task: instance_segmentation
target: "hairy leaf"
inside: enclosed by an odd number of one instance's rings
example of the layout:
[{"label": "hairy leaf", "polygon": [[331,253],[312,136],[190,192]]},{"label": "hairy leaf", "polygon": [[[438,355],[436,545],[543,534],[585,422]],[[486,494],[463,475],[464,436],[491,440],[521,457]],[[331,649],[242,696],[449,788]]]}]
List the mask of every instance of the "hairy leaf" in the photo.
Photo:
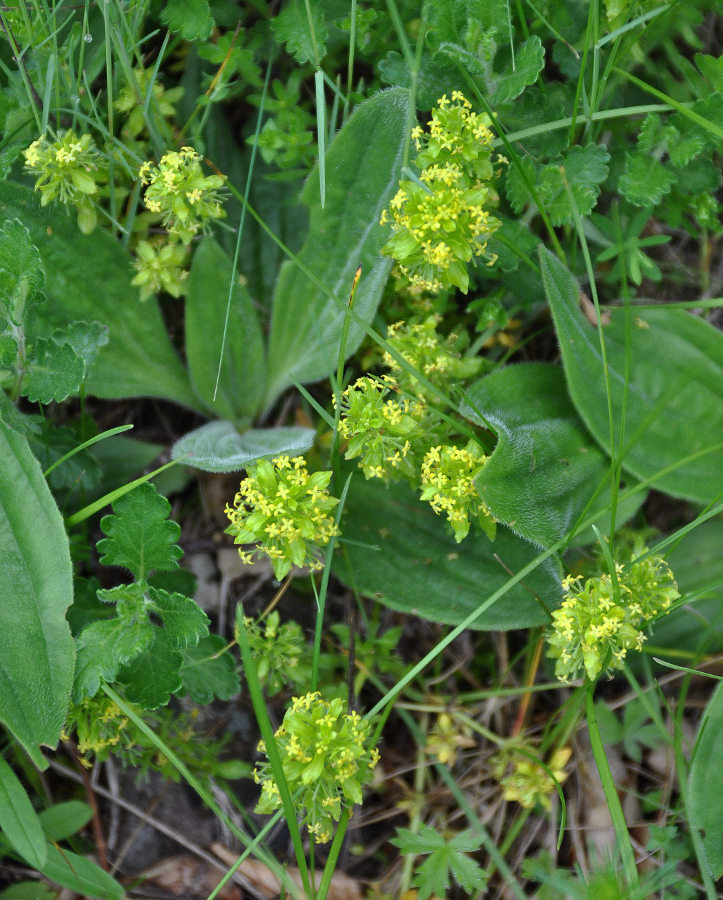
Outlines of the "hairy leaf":
[{"label": "hairy leaf", "polygon": [[671,190],[675,181],[675,175],[668,169],[655,157],[638,150],[628,153],[626,170],[619,180],[619,190],[625,198],[636,206],[647,207],[656,206]]},{"label": "hairy leaf", "polygon": [[[326,157],[326,208],[319,206],[318,168],[312,173],[302,193],[302,200],[311,207],[310,234],[297,257],[336,295],[336,303],[291,261],[283,263],[274,294],[268,360],[269,375],[265,405],[270,406],[282,391],[294,382],[312,382],[327,377],[336,366],[349,295],[358,265],[363,270],[354,301],[354,312],[368,323],[375,313],[392,262],[379,253],[388,236],[388,229],[379,225],[379,217],[397,188],[405,139],[408,100],[406,91],[390,89],[377,94],[359,106],[332,142]],[[362,327],[351,323],[346,346],[347,357],[357,349],[364,334]]]},{"label": "hairy leaf", "polygon": [[151,587],[148,592],[150,600],[149,607],[163,622],[165,636],[170,642],[174,649],[185,649],[196,645],[200,639],[208,636],[209,619],[205,612],[201,609],[195,601],[179,593],[170,593],[166,591]]},{"label": "hairy leaf", "polygon": [[[606,383],[598,330],[584,317],[579,308],[579,288],[574,278],[553,254],[540,246],[540,259],[544,283],[555,323],[571,398],[583,420],[599,444],[609,452],[619,445],[622,414],[625,408],[623,467],[639,479],[650,479],[652,486],[675,496],[706,503],[723,491],[723,418],[719,415],[723,398],[723,335],[702,320],[678,309],[638,310],[627,321],[624,309],[617,309],[602,334],[606,346],[614,435],[609,432]],[[629,358],[629,378],[625,378]]]},{"label": "hairy leaf", "polygon": [[72,601],[72,571],[68,542],[60,513],[25,439],[0,418],[0,578],[0,632],[3,636],[0,672],[0,719],[23,747],[39,768],[48,766],[40,750],[40,745],[55,747],[65,720],[73,676],[75,648],[65,614]]},{"label": "hairy leaf", "polygon": [[[609,461],[585,427],[568,397],[563,369],[546,363],[524,363],[503,368],[479,380],[466,391],[462,412],[482,427],[489,422],[498,434],[498,445],[475,480],[475,486],[493,515],[517,534],[538,545],[549,546],[568,535],[585,509],[587,515],[610,506]],[[617,510],[616,525],[635,511],[644,497],[642,492],[634,501]],[[610,518],[598,521],[598,527],[605,531]],[[590,528],[583,539],[594,540],[594,534]],[[594,491],[601,489],[597,502],[592,503]]]},{"label": "hairy leaf", "polygon": [[126,685],[126,696],[129,701],[141,705],[144,709],[151,710],[167,704],[171,694],[182,688],[182,681],[179,672],[182,661],[180,653],[174,649],[173,641],[163,630],[155,629],[154,640],[146,649],[118,672],[118,681]]},{"label": "hairy leaf", "polygon": [[[265,368],[263,335],[249,293],[232,271],[232,265],[216,242],[211,237],[205,237],[195,252],[188,282],[185,327],[186,353],[192,382],[197,395],[214,415],[235,422],[248,424],[258,413],[264,390]],[[223,333],[226,320],[230,285],[233,280],[234,284],[229,311],[228,324],[223,360],[220,360]],[[218,392],[214,398],[218,366],[222,361]]]},{"label": "hairy leaf", "polygon": [[220,421],[207,424],[186,435],[173,446],[172,459],[182,460],[184,464],[204,471],[215,472],[229,472],[240,471],[255,460],[285,454],[293,456],[306,452],[313,445],[314,433],[312,429],[295,426],[264,429],[253,429],[240,433],[230,422]]},{"label": "hairy leaf", "polygon": [[[445,521],[434,513],[429,505],[419,501],[406,484],[393,484],[388,487],[376,480],[365,482],[360,475],[354,479],[345,506],[341,524],[345,553],[335,561],[335,572],[346,582],[365,594],[396,610],[453,625],[461,622],[510,578],[507,568],[514,573],[531,561],[536,554],[534,548],[499,526],[494,544],[483,534],[471,534],[459,545]],[[478,617],[470,628],[503,630],[545,624],[549,619],[544,607],[551,610],[559,604],[561,593],[557,562],[549,558]]]},{"label": "hairy leaf", "polygon": [[95,622],[83,629],[77,640],[77,653],[76,674],[74,688],[74,699],[77,703],[85,697],[92,697],[98,692],[101,680],[111,683],[116,679],[119,667],[130,661],[144,651],[154,640],[154,628],[145,618],[130,624],[119,617],[111,620]]},{"label": "hairy leaf", "polygon": [[227,701],[240,691],[240,680],[236,667],[236,663],[232,655],[224,649],[228,643],[220,635],[209,635],[201,638],[197,645],[181,650],[181,656],[183,661],[180,672],[184,687],[196,703],[206,704],[216,699]]},{"label": "hairy leaf", "polygon": [[495,106],[507,103],[517,98],[527,87],[535,82],[544,65],[544,56],[545,52],[540,39],[538,35],[533,35],[520,45],[515,52],[515,64],[513,68],[511,60],[502,73],[498,78],[494,100]]},{"label": "hairy leaf", "polygon": [[31,354],[26,361],[27,369],[22,385],[21,393],[31,401],[46,404],[53,402],[60,402],[77,393],[83,380],[84,366],[83,360],[76,352],[69,342],[40,338],[33,343]]},{"label": "hairy leaf", "polygon": [[723,794],[723,743],[720,738],[723,733],[723,685],[719,684],[710,700],[701,724],[689,772],[690,802],[690,825],[701,835],[710,874],[715,881],[723,875],[723,819],[720,814],[720,799]]},{"label": "hairy leaf", "polygon": [[138,581],[146,580],[150,572],[156,570],[164,571],[177,568],[182,551],[176,543],[180,534],[180,528],[175,522],[168,520],[171,508],[167,500],[159,495],[152,484],[145,482],[115,502],[113,506],[114,514],[106,516],[101,520],[101,529],[107,537],[98,542],[97,548],[101,554],[100,562],[105,565],[119,566],[130,570]]},{"label": "hairy leaf", "polygon": [[26,316],[32,307],[43,300],[44,277],[39,250],[33,244],[28,229],[17,219],[8,219],[0,227],[0,318],[5,318],[16,326],[22,326]]},{"label": "hairy leaf", "polygon": [[160,13],[161,21],[173,32],[179,32],[185,41],[192,42],[198,40],[204,40],[210,36],[214,26],[214,21],[212,17],[208,0],[166,0],[165,7]]},{"label": "hairy leaf", "polygon": [[326,52],[326,42],[328,34],[323,7],[320,0],[310,0],[308,7],[311,11],[311,24],[308,19],[306,0],[288,0],[287,4],[272,20],[271,27],[278,42],[285,44],[288,52],[301,64],[309,62],[315,65],[322,60]]}]

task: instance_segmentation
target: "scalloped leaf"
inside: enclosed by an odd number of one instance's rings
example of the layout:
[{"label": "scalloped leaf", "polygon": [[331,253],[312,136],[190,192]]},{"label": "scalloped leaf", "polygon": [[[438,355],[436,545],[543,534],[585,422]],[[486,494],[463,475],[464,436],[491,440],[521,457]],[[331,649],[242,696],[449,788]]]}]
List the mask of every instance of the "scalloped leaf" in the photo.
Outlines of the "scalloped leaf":
[{"label": "scalloped leaf", "polygon": [[194,600],[179,593],[171,593],[167,591],[151,587],[148,593],[150,600],[150,608],[163,622],[165,635],[169,640],[174,649],[185,649],[196,645],[200,639],[207,637],[209,633],[209,618]]},{"label": "scalloped leaf", "polygon": [[[535,549],[503,527],[498,527],[495,542],[480,534],[471,534],[459,545],[444,522],[403,483],[391,484],[388,488],[378,480],[364,481],[361,475],[354,479],[347,498],[341,524],[344,553],[336,557],[334,571],[346,583],[370,597],[395,610],[456,626],[510,578],[505,566],[514,573],[530,562],[538,554]],[[559,564],[550,557],[482,614],[470,628],[484,630],[503,630],[537,626],[550,621],[545,609],[551,610],[560,604],[561,594]]]},{"label": "scalloped leaf", "polygon": [[[569,534],[598,487],[605,486],[595,504],[587,511],[588,515],[610,505],[609,460],[588,432],[568,397],[563,369],[544,363],[521,363],[500,369],[471,385],[466,392],[461,412],[482,427],[490,422],[498,437],[498,444],[475,480],[475,486],[493,515],[521,537],[543,547],[550,546]],[[638,508],[644,497],[642,493],[617,511],[616,525],[620,524]],[[596,539],[591,528],[586,534],[577,536],[575,543]],[[609,525],[609,518],[597,522],[603,532]]]},{"label": "scalloped leaf", "polygon": [[[611,322],[603,330],[608,362],[613,411],[614,447],[619,445],[623,402],[626,406],[624,468],[641,480],[650,479],[651,486],[675,496],[707,504],[723,490],[723,418],[720,413],[723,396],[723,335],[702,320],[682,310],[662,308],[658,310],[636,310],[627,330],[625,310],[613,310]],[[553,254],[541,246],[539,252],[543,279],[559,340],[568,386],[573,403],[593,436],[608,453],[611,448],[604,369],[598,332],[583,315],[579,307],[579,287],[573,276]],[[629,352],[630,370],[626,392],[625,387],[626,360]]]},{"label": "scalloped leaf", "polygon": [[129,701],[141,705],[144,709],[151,710],[165,705],[169,702],[171,694],[183,688],[180,673],[182,658],[180,654],[174,647],[173,641],[163,630],[155,629],[155,638],[147,648],[119,671],[117,676],[118,681],[126,685],[125,695]]},{"label": "scalloped leaf", "polygon": [[183,461],[185,465],[204,471],[220,473],[240,471],[257,459],[274,457],[283,454],[294,456],[304,453],[312,446],[315,434],[312,429],[295,426],[264,429],[252,429],[239,433],[232,423],[226,421],[210,422],[185,436],[172,447],[172,458]]},{"label": "scalloped leaf", "polygon": [[192,391],[187,373],[170,343],[157,303],[152,298],[142,304],[138,300],[138,291],[130,283],[132,275],[131,257],[118,241],[99,228],[89,235],[80,234],[75,221],[60,205],[41,207],[36,193],[26,187],[8,182],[0,182],[0,208],[4,217],[20,219],[29,230],[32,243],[38,248],[46,278],[45,290],[50,302],[43,305],[42,316],[34,316],[31,321],[31,337],[46,337],[54,331],[80,319],[90,321],[97,320],[109,329],[109,343],[101,348],[90,375],[87,387],[89,393],[105,398],[140,396],[164,397],[199,411],[202,407]]},{"label": "scalloped leaf", "polygon": [[209,635],[200,640],[195,647],[189,647],[181,651],[183,661],[180,672],[184,687],[196,703],[207,704],[216,699],[227,701],[240,691],[240,678],[236,668],[236,662],[233,656],[225,650],[228,641],[218,635]]},{"label": "scalloped leaf", "polygon": [[145,482],[116,501],[113,505],[114,514],[101,518],[101,529],[107,537],[99,541],[97,546],[102,564],[122,567],[131,571],[137,581],[144,581],[150,572],[155,570],[166,571],[178,568],[178,559],[183,555],[176,543],[180,535],[180,526],[168,518],[171,508],[167,500],[159,495],[152,484]]},{"label": "scalloped leaf", "polygon": [[65,614],[73,599],[72,570],[68,542],[61,515],[26,441],[0,418],[0,594],[0,632],[2,636],[2,664],[0,668],[0,719],[25,749],[35,764],[42,769],[48,767],[39,745],[55,747],[65,720],[73,677],[75,647]]},{"label": "scalloped leaf", "polygon": [[32,351],[27,361],[27,371],[22,384],[21,394],[31,401],[46,404],[63,401],[79,391],[83,379],[84,369],[84,362],[69,342],[41,338],[33,342]]}]

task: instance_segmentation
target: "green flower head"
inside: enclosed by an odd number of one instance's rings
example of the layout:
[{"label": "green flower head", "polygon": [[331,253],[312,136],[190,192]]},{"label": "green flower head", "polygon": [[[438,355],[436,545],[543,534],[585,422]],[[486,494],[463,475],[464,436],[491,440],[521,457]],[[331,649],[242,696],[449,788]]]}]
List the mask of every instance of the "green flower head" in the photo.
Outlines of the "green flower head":
[{"label": "green flower head", "polygon": [[156,167],[148,161],[142,165],[139,171],[141,182],[146,185],[145,204],[149,211],[160,215],[164,226],[186,245],[200,231],[207,231],[212,220],[223,218],[226,214],[222,207],[224,177],[220,175],[204,176],[200,163],[201,158],[192,147],[184,147],[179,151],[172,151],[165,153]]},{"label": "green flower head", "polygon": [[[563,582],[564,598],[560,608],[552,612],[552,629],[548,638],[550,656],[556,660],[556,676],[566,682],[576,677],[583,668],[589,680],[594,681],[604,669],[622,669],[629,650],[640,651],[646,638],[641,628],[656,617],[668,612],[673,601],[680,596],[670,568],[660,556],[650,556],[642,561],[616,567],[619,595],[617,601],[609,572],[583,581],[581,576],[567,576]],[[636,556],[645,554],[645,549],[640,547]]]},{"label": "green flower head", "polygon": [[[275,735],[276,744],[290,792],[296,798],[295,803],[317,844],[327,842],[332,838],[334,822],[338,822],[343,809],[362,803],[362,785],[370,781],[379,757],[378,749],[367,747],[371,730],[370,723],[354,712],[347,714],[342,699],[325,702],[317,691],[294,699]],[[254,780],[263,787],[255,812],[271,813],[281,806],[279,788],[273,776],[269,762],[264,762],[254,772]],[[265,753],[266,749],[262,740],[258,750]]]},{"label": "green flower head", "polygon": [[141,288],[141,300],[145,300],[157,293],[163,291],[176,298],[185,293],[188,271],[183,268],[187,261],[188,248],[176,242],[161,242],[152,243],[142,240],[136,245],[134,266],[137,272],[131,283]]},{"label": "green flower head", "polygon": [[328,471],[308,474],[303,457],[290,458],[284,454],[271,461],[263,460],[248,468],[248,476],[241,483],[232,506],[226,506],[226,513],[231,523],[225,532],[234,536],[235,544],[256,544],[255,551],[238,550],[243,563],[251,563],[255,555],[270,558],[277,579],[283,578],[293,566],[308,567],[313,571],[321,568],[320,552],[339,531],[331,513],[339,501],[328,494],[328,487],[332,473]]},{"label": "green flower head", "polygon": [[44,206],[56,199],[67,205],[74,205],[78,210],[78,225],[83,233],[90,233],[95,227],[97,220],[96,208],[91,198],[98,193],[98,185],[107,181],[107,166],[89,134],[84,134],[79,137],[71,130],[67,130],[51,143],[44,134],[24,151],[26,170],[37,176],[35,187],[41,194],[41,205]]}]

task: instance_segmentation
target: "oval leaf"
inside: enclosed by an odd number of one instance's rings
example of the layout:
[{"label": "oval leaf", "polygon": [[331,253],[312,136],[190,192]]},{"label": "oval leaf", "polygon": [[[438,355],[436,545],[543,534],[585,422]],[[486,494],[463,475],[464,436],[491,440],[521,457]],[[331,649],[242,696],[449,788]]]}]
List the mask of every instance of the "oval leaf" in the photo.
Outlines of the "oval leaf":
[{"label": "oval leaf", "polygon": [[43,769],[48,765],[40,751],[40,745],[55,747],[65,720],[74,670],[75,648],[64,613],[72,602],[72,572],[68,541],[60,513],[26,441],[0,419],[0,593],[0,632],[3,636],[2,661],[0,668],[0,719],[24,747],[36,765]]},{"label": "oval leaf", "polygon": [[[205,237],[196,251],[191,268],[186,299],[186,354],[193,386],[200,399],[217,417],[248,423],[257,413],[264,392],[265,370],[263,335],[250,296],[233,271],[231,263],[213,238]],[[227,331],[218,390],[214,399],[215,388],[229,298],[229,287],[233,280],[234,284],[229,311]]]},{"label": "oval leaf", "polygon": [[38,870],[51,881],[85,897],[98,898],[98,900],[123,900],[125,893],[123,886],[91,860],[65,849],[61,850],[49,843],[47,849],[48,858],[44,866]]},{"label": "oval leaf", "polygon": [[[527,565],[536,555],[535,549],[504,528],[498,528],[494,544],[486,536],[471,534],[459,545],[445,523],[404,484],[385,485],[375,480],[364,482],[361,477],[354,480],[345,505],[341,526],[345,553],[339,555],[335,571],[346,583],[393,609],[451,625],[459,624],[489,595],[506,583],[512,573]],[[471,627],[482,630],[503,630],[536,626],[549,622],[547,611],[557,607],[562,599],[558,564],[550,558],[482,614]]]},{"label": "oval leaf", "polygon": [[690,799],[690,825],[700,831],[711,875],[716,880],[723,876],[723,818],[720,813],[720,799],[723,794],[723,718],[723,684],[719,684],[710,701],[700,727],[694,755],[691,763],[689,777]]},{"label": "oval leaf", "polygon": [[312,429],[294,426],[265,429],[252,429],[239,434],[231,422],[218,421],[209,423],[186,435],[175,444],[172,450],[173,459],[182,460],[184,464],[200,470],[219,473],[240,471],[259,458],[272,457],[282,454],[294,456],[304,453],[312,446],[315,434]]},{"label": "oval leaf", "polygon": [[[326,156],[326,203],[321,209],[318,168],[313,171],[300,197],[310,208],[309,236],[297,257],[335,294],[336,302],[312,282],[294,262],[284,262],[277,282],[273,301],[268,364],[270,382],[266,394],[267,407],[290,384],[318,381],[330,374],[336,366],[347,305],[357,267],[361,264],[362,274],[354,300],[354,312],[367,323],[374,316],[392,261],[379,253],[388,236],[388,229],[379,225],[380,216],[397,188],[405,142],[408,107],[407,92],[396,88],[383,91],[361,104],[333,141]],[[346,345],[347,357],[357,349],[364,334],[361,326],[352,322]]]},{"label": "oval leaf", "polygon": [[[681,310],[636,310],[627,335],[625,310],[613,310],[612,321],[602,330],[606,348],[613,410],[614,445],[618,446],[624,398],[627,403],[623,467],[641,480],[650,479],[653,486],[674,496],[705,503],[723,491],[723,418],[720,413],[723,396],[723,335],[703,321]],[[540,246],[540,261],[545,288],[558,334],[571,399],[592,434],[608,453],[611,447],[608,419],[605,377],[598,332],[581,313],[579,305],[580,292],[576,280],[551,252]],[[625,397],[625,370],[628,353],[631,368]]]},{"label": "oval leaf", "polygon": [[47,857],[47,846],[40,821],[23,786],[4,758],[0,757],[0,831],[16,852],[33,868],[40,868],[45,864]]},{"label": "oval leaf", "polygon": [[[503,368],[483,378],[468,388],[461,412],[481,426],[490,423],[498,434],[498,444],[474,483],[493,515],[517,534],[543,547],[551,546],[571,532],[599,487],[597,501],[587,511],[586,515],[610,506],[609,461],[585,428],[568,397],[563,370],[550,364],[524,363]],[[645,495],[641,492],[616,511],[618,525],[636,510]],[[592,528],[576,539],[595,540]],[[602,528],[609,527],[609,519],[598,522]]]},{"label": "oval leaf", "polygon": [[20,185],[0,182],[0,207],[4,217],[18,217],[30,231],[31,239],[40,252],[46,279],[45,289],[49,302],[43,306],[42,315],[33,321],[40,337],[79,319],[95,320],[109,328],[109,342],[100,349],[87,381],[88,392],[104,398],[139,396],[164,397],[195,409],[199,408],[186,372],[169,341],[158,306],[153,299],[140,303],[138,290],[130,284],[132,272],[130,255],[110,235],[99,229],[88,235],[82,235],[73,219],[59,206],[41,207],[33,191]]}]

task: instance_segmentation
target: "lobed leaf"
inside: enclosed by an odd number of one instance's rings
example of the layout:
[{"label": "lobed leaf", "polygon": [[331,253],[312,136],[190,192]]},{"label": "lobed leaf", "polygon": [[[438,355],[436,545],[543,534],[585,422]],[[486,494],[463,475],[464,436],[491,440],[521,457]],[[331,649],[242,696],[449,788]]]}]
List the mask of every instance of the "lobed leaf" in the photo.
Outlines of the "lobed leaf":
[{"label": "lobed leaf", "polygon": [[214,23],[208,0],[166,0],[165,6],[160,15],[161,21],[173,32],[180,32],[182,38],[189,42],[207,39],[213,31]]},{"label": "lobed leaf", "polygon": [[207,704],[216,699],[227,701],[240,691],[240,679],[233,656],[226,649],[227,643],[224,638],[218,635],[209,635],[201,638],[196,646],[186,648],[181,651],[182,663],[180,670],[180,675],[185,689],[196,703]]},{"label": "lobed leaf", "polygon": [[309,0],[308,7],[311,12],[311,26],[309,20],[305,0],[288,0],[287,5],[272,19],[271,26],[277,41],[286,45],[287,50],[300,64],[309,63],[316,65],[322,60],[326,53],[326,44],[328,33],[324,15],[324,10],[320,0]]},{"label": "lobed leaf", "polygon": [[152,484],[145,482],[119,499],[113,506],[114,514],[106,516],[100,521],[101,529],[107,537],[97,543],[101,564],[119,566],[130,570],[138,582],[146,580],[150,572],[156,570],[166,571],[177,568],[182,551],[176,544],[181,531],[177,523],[168,520],[171,508],[167,500],[159,495]]},{"label": "lobed leaf", "polygon": [[21,394],[32,402],[39,402],[46,405],[52,402],[61,402],[70,396],[78,393],[83,380],[84,362],[70,343],[50,338],[39,338],[32,344],[32,351],[26,361],[27,370],[22,385]]}]

